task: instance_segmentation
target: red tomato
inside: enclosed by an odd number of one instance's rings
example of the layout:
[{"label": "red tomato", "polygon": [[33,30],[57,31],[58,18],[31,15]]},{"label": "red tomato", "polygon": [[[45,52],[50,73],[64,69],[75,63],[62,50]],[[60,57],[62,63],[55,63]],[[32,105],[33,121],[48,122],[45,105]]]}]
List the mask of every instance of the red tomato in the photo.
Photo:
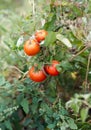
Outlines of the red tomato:
[{"label": "red tomato", "polygon": [[37,52],[38,54],[40,50],[40,46],[36,39],[30,39],[26,41],[24,45],[24,52],[29,56],[33,56],[37,54]]},{"label": "red tomato", "polygon": [[35,69],[34,65],[29,71],[29,75],[30,79],[36,82],[41,82],[45,80],[47,76],[46,75],[43,71],[44,70],[35,70]]},{"label": "red tomato", "polygon": [[35,38],[36,38],[38,42],[40,42],[44,40],[48,33],[47,31],[43,30],[38,30],[35,34]]},{"label": "red tomato", "polygon": [[49,75],[53,76],[57,76],[59,73],[57,69],[56,70],[56,66],[60,63],[56,60],[53,60],[51,65],[50,66],[48,65],[45,66],[45,70]]}]

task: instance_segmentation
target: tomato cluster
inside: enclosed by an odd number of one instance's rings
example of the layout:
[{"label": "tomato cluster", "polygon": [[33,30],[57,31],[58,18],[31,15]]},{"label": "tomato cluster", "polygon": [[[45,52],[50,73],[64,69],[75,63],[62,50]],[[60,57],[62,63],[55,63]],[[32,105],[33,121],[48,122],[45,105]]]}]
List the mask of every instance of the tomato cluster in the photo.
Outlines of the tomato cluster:
[{"label": "tomato cluster", "polygon": [[[56,67],[59,63],[57,60],[53,60],[50,65],[45,65],[44,68],[43,66],[41,70],[37,69],[36,70],[37,65],[34,65],[34,66],[30,68],[29,73],[29,75],[30,79],[36,82],[40,82],[44,81],[47,77],[48,74],[52,76],[57,76],[59,73]],[[25,42],[24,47],[24,52],[29,56],[33,56],[39,53],[40,51],[40,41],[41,43],[44,39],[45,41],[45,39],[48,34],[48,32],[44,30],[40,30],[36,32],[33,39],[30,39]]]},{"label": "tomato cluster", "polygon": [[39,43],[44,40],[48,33],[46,33],[48,32],[44,30],[40,30],[36,32],[35,35],[34,39],[30,39],[25,42],[24,47],[24,52],[29,56],[33,56],[37,54],[38,52],[39,54],[40,48],[40,44]]}]

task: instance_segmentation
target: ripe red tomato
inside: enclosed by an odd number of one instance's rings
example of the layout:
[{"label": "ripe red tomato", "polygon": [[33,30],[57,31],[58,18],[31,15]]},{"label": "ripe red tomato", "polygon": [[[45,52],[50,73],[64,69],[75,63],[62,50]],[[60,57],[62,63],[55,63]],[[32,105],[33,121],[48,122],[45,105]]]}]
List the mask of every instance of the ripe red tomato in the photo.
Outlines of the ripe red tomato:
[{"label": "ripe red tomato", "polygon": [[35,70],[35,69],[34,65],[29,71],[29,75],[30,79],[36,82],[40,82],[44,81],[47,77],[45,73],[44,74],[43,70]]},{"label": "ripe red tomato", "polygon": [[56,60],[53,60],[51,65],[46,65],[45,68],[46,73],[47,73],[52,76],[57,76],[59,73],[57,69],[56,70],[56,66],[60,63]]},{"label": "ripe red tomato", "polygon": [[48,32],[44,30],[38,30],[35,34],[35,38],[36,38],[38,42],[40,42],[45,39],[46,35],[47,37]]},{"label": "ripe red tomato", "polygon": [[40,46],[36,39],[30,39],[26,41],[24,45],[24,52],[29,56],[33,56],[37,54],[37,52],[38,54],[40,50]]}]

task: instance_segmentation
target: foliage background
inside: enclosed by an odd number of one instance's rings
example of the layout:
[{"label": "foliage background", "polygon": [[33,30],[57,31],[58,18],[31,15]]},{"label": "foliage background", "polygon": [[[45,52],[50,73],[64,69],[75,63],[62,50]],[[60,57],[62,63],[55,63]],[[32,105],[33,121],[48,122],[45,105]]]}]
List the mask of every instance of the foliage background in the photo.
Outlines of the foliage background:
[{"label": "foliage background", "polygon": [[[3,130],[11,130],[15,129],[24,130],[24,129],[31,130],[67,130],[65,129],[74,130],[72,129],[91,130],[90,119],[90,114],[91,104],[90,100],[91,96],[90,94],[91,78],[91,67],[90,60],[91,54],[90,54],[91,28],[90,24],[91,20],[91,1],[84,0],[82,1],[79,0],[75,1],[66,0],[61,1],[61,7],[60,5],[60,1],[50,0],[51,1],[43,0],[36,0],[38,1],[30,0],[19,0],[21,1],[13,0],[1,0],[0,3],[0,128]],[[40,54],[34,58],[28,57],[24,54],[23,49],[23,45],[18,46],[19,40],[23,37],[25,42],[36,30],[43,28],[49,31],[49,37],[45,40],[45,44],[42,48],[46,47],[50,53],[50,55],[42,61],[39,58]],[[61,63],[58,69],[62,69],[61,74],[57,77],[48,77],[47,81],[40,84],[32,82],[26,75],[29,68],[37,59],[40,66],[44,63],[49,62],[52,58],[53,57],[60,61]],[[59,35],[56,40],[60,45],[56,46],[53,46],[54,41],[53,36],[55,36],[55,31]],[[65,42],[68,43],[68,41],[71,42],[73,48],[70,51],[69,47],[65,46]],[[51,51],[55,49],[56,54],[52,55]],[[73,97],[74,93],[78,93],[78,94]],[[72,62],[68,61],[73,58]],[[76,58],[73,57],[76,55]]]}]

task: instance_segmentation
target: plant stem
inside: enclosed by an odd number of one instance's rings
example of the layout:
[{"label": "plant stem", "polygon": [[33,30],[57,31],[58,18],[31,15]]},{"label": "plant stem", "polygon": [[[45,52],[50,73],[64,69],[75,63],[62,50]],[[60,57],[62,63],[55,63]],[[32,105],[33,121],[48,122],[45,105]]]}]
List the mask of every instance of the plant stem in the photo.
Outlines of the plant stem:
[{"label": "plant stem", "polygon": [[70,59],[69,60],[70,62],[79,55],[83,52],[89,47],[87,46],[84,47],[84,48],[75,55]]},{"label": "plant stem", "polygon": [[[88,60],[86,73],[85,80],[85,91],[87,86],[88,87],[90,87],[86,84],[88,84],[88,76],[90,63],[91,57],[91,51],[88,57]],[[88,88],[88,89],[89,89],[90,88]]]},{"label": "plant stem", "polygon": [[25,73],[15,66],[10,66],[8,67],[13,68],[20,72],[20,73],[25,74]]},{"label": "plant stem", "polygon": [[33,3],[33,15],[35,15],[35,4],[34,0],[32,1]]}]

